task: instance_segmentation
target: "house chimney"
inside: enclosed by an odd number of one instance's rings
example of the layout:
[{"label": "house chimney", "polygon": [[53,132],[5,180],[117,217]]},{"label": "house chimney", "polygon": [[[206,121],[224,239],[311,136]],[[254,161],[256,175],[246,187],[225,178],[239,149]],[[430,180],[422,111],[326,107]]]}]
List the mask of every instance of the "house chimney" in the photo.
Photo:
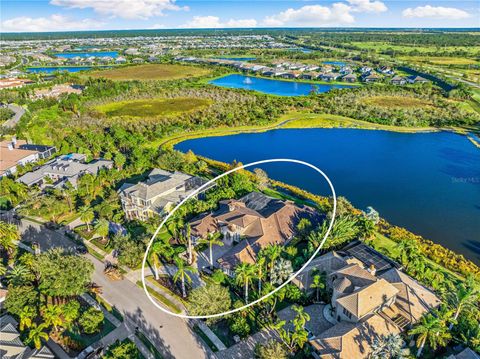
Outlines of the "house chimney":
[{"label": "house chimney", "polygon": [[368,270],[372,275],[375,275],[376,273],[376,269],[374,265],[375,264],[371,264]]}]

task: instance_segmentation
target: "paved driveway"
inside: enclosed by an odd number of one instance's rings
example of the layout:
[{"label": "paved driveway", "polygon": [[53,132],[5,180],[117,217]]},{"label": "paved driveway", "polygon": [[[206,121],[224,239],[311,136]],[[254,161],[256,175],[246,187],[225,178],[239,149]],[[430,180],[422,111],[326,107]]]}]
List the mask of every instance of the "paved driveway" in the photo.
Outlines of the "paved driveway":
[{"label": "paved driveway", "polygon": [[25,109],[19,106],[12,104],[8,104],[7,107],[8,108],[14,112],[14,116],[5,122],[4,122],[2,126],[6,128],[11,128],[15,126],[19,121],[25,112]]}]

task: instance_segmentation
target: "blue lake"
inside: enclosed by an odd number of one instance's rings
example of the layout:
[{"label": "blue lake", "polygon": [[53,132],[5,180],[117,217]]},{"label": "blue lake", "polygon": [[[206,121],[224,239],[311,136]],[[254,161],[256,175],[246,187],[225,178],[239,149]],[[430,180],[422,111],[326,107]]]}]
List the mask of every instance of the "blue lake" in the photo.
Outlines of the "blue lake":
[{"label": "blue lake", "polygon": [[[288,130],[275,130],[262,133],[193,139],[178,144],[176,148],[183,151],[191,150],[200,155],[226,162],[237,160],[244,163],[273,158],[292,158],[307,161],[317,166],[329,176],[338,195],[347,197],[357,208],[364,209],[371,205],[389,222],[406,228],[453,250],[480,264],[480,151],[466,137],[446,132],[409,134],[389,132],[348,129],[292,129]],[[327,184],[314,171],[301,165],[282,163],[262,165],[270,177],[298,186],[314,193],[330,194]]]},{"label": "blue lake", "polygon": [[310,94],[313,91],[320,93],[326,92],[333,88],[350,88],[353,86],[343,85],[319,84],[302,82],[277,80],[245,76],[246,75],[232,74],[210,81],[209,83],[217,86],[231,88],[238,88],[242,89],[253,90],[264,93],[282,96],[302,96]]},{"label": "blue lake", "polygon": [[97,57],[110,57],[115,58],[118,56],[118,52],[114,51],[106,51],[104,52],[82,52],[62,53],[57,53],[53,55],[56,57],[69,59],[77,57],[83,58],[87,58],[92,56]]},{"label": "blue lake", "polygon": [[30,67],[26,69],[28,73],[52,73],[58,71],[74,72],[85,71],[93,69],[93,67],[85,66],[76,66],[74,67]]},{"label": "blue lake", "polygon": [[322,62],[323,64],[335,66],[345,66],[346,64],[345,62],[337,61],[326,61]]}]

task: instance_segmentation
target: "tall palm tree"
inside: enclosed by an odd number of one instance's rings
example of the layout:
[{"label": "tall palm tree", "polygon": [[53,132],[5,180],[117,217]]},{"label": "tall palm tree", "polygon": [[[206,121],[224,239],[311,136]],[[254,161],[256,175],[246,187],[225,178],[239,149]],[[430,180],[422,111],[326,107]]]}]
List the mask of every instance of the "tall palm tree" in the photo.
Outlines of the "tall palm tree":
[{"label": "tall palm tree", "polygon": [[264,270],[266,259],[265,257],[259,257],[255,265],[256,273],[256,274],[258,277],[258,293],[260,294],[262,290],[262,281],[265,273]]},{"label": "tall palm tree", "polygon": [[452,329],[459,316],[463,311],[471,308],[475,308],[478,303],[480,299],[480,288],[475,282],[474,277],[469,277],[466,282],[459,284],[455,291],[447,293],[447,301],[450,306],[455,309],[452,322],[449,327],[449,330],[453,330]]},{"label": "tall palm tree", "polygon": [[269,259],[270,279],[271,284],[272,282],[272,275],[275,261],[280,256],[282,252],[282,248],[280,246],[276,245],[270,245],[262,249],[262,254]]},{"label": "tall palm tree", "polygon": [[409,331],[409,335],[417,335],[416,344],[418,348],[417,357],[420,357],[425,346],[427,342],[433,350],[436,350],[438,346],[442,346],[446,345],[451,337],[451,335],[449,332],[444,320],[439,317],[432,314],[433,313],[429,313],[422,317],[420,321],[413,329]]},{"label": "tall palm tree", "polygon": [[109,234],[109,221],[103,218],[100,218],[95,225],[95,232],[102,237],[102,241],[104,242],[105,241],[105,237]]},{"label": "tall palm tree", "polygon": [[283,283],[286,279],[288,279],[293,272],[293,270],[292,265],[290,261],[283,258],[279,258],[281,259],[276,260],[274,264],[273,268],[271,272],[271,282],[274,283],[279,284]]},{"label": "tall palm tree", "polygon": [[34,323],[31,327],[29,332],[28,337],[29,342],[33,342],[35,346],[36,350],[41,348],[41,343],[42,339],[46,341],[48,340],[48,334],[44,331],[46,328],[45,324],[41,324],[37,326],[38,325]]},{"label": "tall palm tree", "polygon": [[304,307],[296,305],[293,305],[292,308],[297,314],[293,320],[294,325],[297,330],[303,329],[304,328],[306,323],[311,319],[309,314],[305,312]]},{"label": "tall palm tree", "polygon": [[32,278],[33,280],[33,274],[25,265],[21,264],[17,264],[8,272],[6,276],[10,284],[14,286],[19,286],[27,284]]},{"label": "tall palm tree", "polygon": [[396,247],[400,252],[400,259],[403,265],[408,269],[410,262],[421,253],[420,249],[417,242],[414,240],[410,239],[406,239],[399,242]]},{"label": "tall palm tree", "polygon": [[187,245],[188,259],[188,264],[192,264],[193,260],[193,250],[191,234],[191,228],[189,223],[187,223],[184,230],[184,234],[186,238]]},{"label": "tall palm tree", "polygon": [[255,267],[251,264],[245,263],[241,263],[236,267],[235,272],[235,280],[237,284],[238,285],[242,285],[244,286],[245,296],[245,301],[248,305],[248,292],[249,286],[251,283],[253,277],[254,279],[255,273]]},{"label": "tall palm tree", "polygon": [[325,277],[324,273],[320,274],[315,274],[310,285],[310,288],[315,290],[316,292],[316,301],[319,302],[319,298],[320,290],[322,290],[326,288],[325,281]]},{"label": "tall palm tree", "polygon": [[30,328],[32,325],[37,313],[34,307],[30,306],[25,306],[22,310],[19,316],[20,317],[19,326],[20,331],[22,331],[26,328]]},{"label": "tall palm tree", "polygon": [[82,222],[84,222],[87,226],[87,231],[89,232],[91,231],[90,224],[94,219],[95,217],[93,210],[88,206],[82,206],[79,210],[80,214],[80,218]]},{"label": "tall palm tree", "polygon": [[0,247],[4,249],[8,253],[9,257],[16,246],[16,242],[19,242],[20,236],[17,228],[14,224],[10,224],[4,221],[0,221]]},{"label": "tall palm tree", "polygon": [[56,333],[58,331],[58,327],[62,325],[63,324],[62,311],[61,307],[57,305],[47,305],[47,306],[43,308],[43,312],[42,315],[45,321],[45,324],[48,326],[52,325]]},{"label": "tall palm tree", "polygon": [[4,265],[2,261],[0,261],[0,276],[1,276],[5,275],[7,271],[7,267]]},{"label": "tall palm tree", "polygon": [[212,249],[213,245],[223,246],[225,244],[219,239],[218,235],[212,233],[208,233],[207,237],[208,238],[204,239],[203,238],[198,241],[199,244],[207,244],[209,247],[209,258],[210,266],[213,270],[213,253]]},{"label": "tall palm tree", "polygon": [[159,256],[162,251],[163,247],[163,243],[157,241],[153,243],[150,249],[150,260],[152,261],[152,265],[154,270],[155,278],[157,280],[159,280],[159,269],[160,263]]},{"label": "tall palm tree", "polygon": [[186,295],[187,297],[185,283],[187,281],[191,284],[192,280],[188,272],[193,273],[198,273],[197,269],[191,266],[184,264],[186,263],[182,260],[178,259],[176,261],[177,270],[173,277],[175,283],[179,280],[181,280],[182,291],[182,295],[185,299]]}]

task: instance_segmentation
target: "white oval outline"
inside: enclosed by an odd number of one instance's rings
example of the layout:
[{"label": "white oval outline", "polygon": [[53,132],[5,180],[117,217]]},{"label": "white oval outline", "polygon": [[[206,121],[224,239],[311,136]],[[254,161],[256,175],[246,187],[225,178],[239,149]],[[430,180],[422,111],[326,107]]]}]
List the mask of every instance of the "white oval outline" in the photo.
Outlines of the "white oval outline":
[{"label": "white oval outline", "polygon": [[[335,219],[337,203],[336,193],[334,187],[329,178],[324,172],[315,166],[307,162],[301,160],[278,158],[276,159],[270,159],[253,162],[240,166],[234,168],[210,180],[194,191],[177,205],[165,218],[154,233],[147,247],[144,258],[142,262],[142,283],[144,292],[152,303],[163,312],[179,318],[188,319],[204,319],[220,317],[240,311],[252,306],[264,300],[278,291],[288,284],[307,267],[316,256],[323,246],[333,226]],[[287,162],[301,164],[313,169],[322,175],[327,182],[332,192],[333,202],[333,212],[329,226],[325,235],[318,247],[312,255],[302,267],[298,271],[294,273],[283,283],[269,293],[258,299],[241,307],[230,310],[225,312],[200,316],[188,315],[180,313],[174,313],[164,308],[155,302],[148,292],[145,280],[145,267],[149,251],[154,240],[160,230],[167,221],[179,207],[183,205],[186,201],[200,192],[219,179],[241,169],[267,163],[275,163],[278,162]]]}]

